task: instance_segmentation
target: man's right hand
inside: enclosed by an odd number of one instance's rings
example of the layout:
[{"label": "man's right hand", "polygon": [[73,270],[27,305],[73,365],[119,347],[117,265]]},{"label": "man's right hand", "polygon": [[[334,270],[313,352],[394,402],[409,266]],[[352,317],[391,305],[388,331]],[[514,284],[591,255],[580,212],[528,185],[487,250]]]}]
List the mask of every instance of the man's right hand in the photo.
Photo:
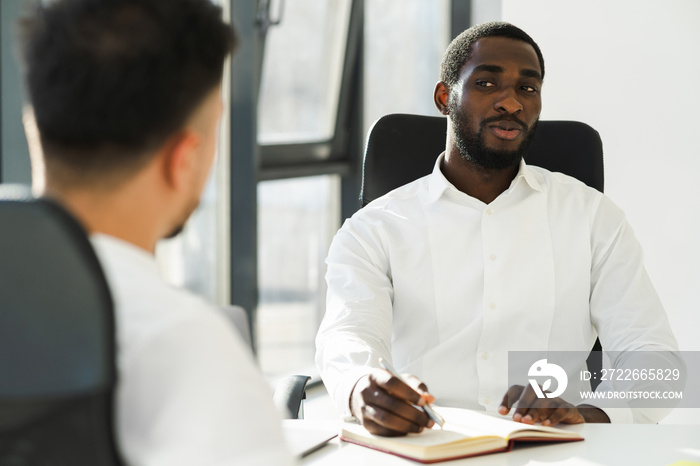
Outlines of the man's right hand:
[{"label": "man's right hand", "polygon": [[352,413],[370,433],[385,436],[397,436],[420,432],[426,427],[432,427],[434,423],[423,410],[413,405],[421,406],[434,401],[434,397],[428,393],[426,385],[413,376],[404,376],[405,382],[382,369],[374,369],[371,373],[358,380],[350,396],[350,408]]}]

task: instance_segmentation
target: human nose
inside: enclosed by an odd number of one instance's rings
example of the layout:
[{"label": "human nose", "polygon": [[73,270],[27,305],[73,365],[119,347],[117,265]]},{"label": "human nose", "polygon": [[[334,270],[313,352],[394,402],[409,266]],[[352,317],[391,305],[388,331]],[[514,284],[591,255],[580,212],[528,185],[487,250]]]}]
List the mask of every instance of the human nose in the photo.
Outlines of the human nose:
[{"label": "human nose", "polygon": [[498,97],[494,104],[495,109],[499,112],[504,112],[510,114],[515,114],[519,113],[523,110],[523,106],[516,94],[512,89],[508,89],[501,93]]}]

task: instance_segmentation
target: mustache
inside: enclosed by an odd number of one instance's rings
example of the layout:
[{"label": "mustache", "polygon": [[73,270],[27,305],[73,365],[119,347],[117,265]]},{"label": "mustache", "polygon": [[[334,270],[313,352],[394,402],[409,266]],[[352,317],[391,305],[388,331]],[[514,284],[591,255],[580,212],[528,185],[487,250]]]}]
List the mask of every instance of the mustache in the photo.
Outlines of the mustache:
[{"label": "mustache", "polygon": [[498,122],[504,121],[513,122],[520,126],[526,133],[530,129],[526,123],[521,120],[516,116],[512,115],[501,115],[497,116],[491,117],[482,120],[481,125],[482,127],[488,124]]}]

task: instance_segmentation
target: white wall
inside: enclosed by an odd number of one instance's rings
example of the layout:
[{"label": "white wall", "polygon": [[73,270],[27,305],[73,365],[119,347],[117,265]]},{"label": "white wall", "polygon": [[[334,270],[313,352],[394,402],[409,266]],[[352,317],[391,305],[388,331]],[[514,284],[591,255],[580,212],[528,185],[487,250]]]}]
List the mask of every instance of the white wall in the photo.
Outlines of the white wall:
[{"label": "white wall", "polygon": [[502,19],[517,25],[530,34],[541,47],[546,63],[542,119],[570,119],[584,121],[598,130],[603,140],[605,155],[606,193],[625,211],[645,250],[647,269],[663,301],[682,350],[700,350],[700,190],[696,184],[700,170],[700,2],[695,0],[502,0]]}]

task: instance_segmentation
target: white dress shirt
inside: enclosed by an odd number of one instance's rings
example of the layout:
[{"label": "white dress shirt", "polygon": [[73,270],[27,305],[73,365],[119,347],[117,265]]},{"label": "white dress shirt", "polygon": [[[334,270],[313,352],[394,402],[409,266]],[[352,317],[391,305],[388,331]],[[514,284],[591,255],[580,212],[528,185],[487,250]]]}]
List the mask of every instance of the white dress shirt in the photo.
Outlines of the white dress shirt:
[{"label": "white dress shirt", "polygon": [[[347,413],[349,396],[355,382],[377,364],[378,356],[392,360],[398,372],[411,373],[423,380],[440,405],[496,411],[508,387],[508,351],[589,351],[598,335],[605,350],[678,350],[662,306],[643,267],[642,251],[621,210],[602,194],[571,177],[522,163],[509,188],[488,205],[454,188],[439,169],[442,155],[429,175],[397,189],[367,205],[346,221],[333,240],[327,260],[327,310],[316,340],[316,362],[325,384],[341,411]],[[593,403],[603,408],[613,421],[654,420],[655,413],[636,414],[627,408],[606,409],[601,402]],[[597,390],[611,389],[604,382]]]},{"label": "white dress shirt", "polygon": [[271,391],[257,370],[249,350],[217,309],[189,292],[168,285],[161,279],[153,256],[131,244],[99,233],[91,238],[106,275],[114,298],[117,342],[116,434],[121,453],[130,466],[291,465],[293,460],[284,443],[280,416],[273,405]]}]

